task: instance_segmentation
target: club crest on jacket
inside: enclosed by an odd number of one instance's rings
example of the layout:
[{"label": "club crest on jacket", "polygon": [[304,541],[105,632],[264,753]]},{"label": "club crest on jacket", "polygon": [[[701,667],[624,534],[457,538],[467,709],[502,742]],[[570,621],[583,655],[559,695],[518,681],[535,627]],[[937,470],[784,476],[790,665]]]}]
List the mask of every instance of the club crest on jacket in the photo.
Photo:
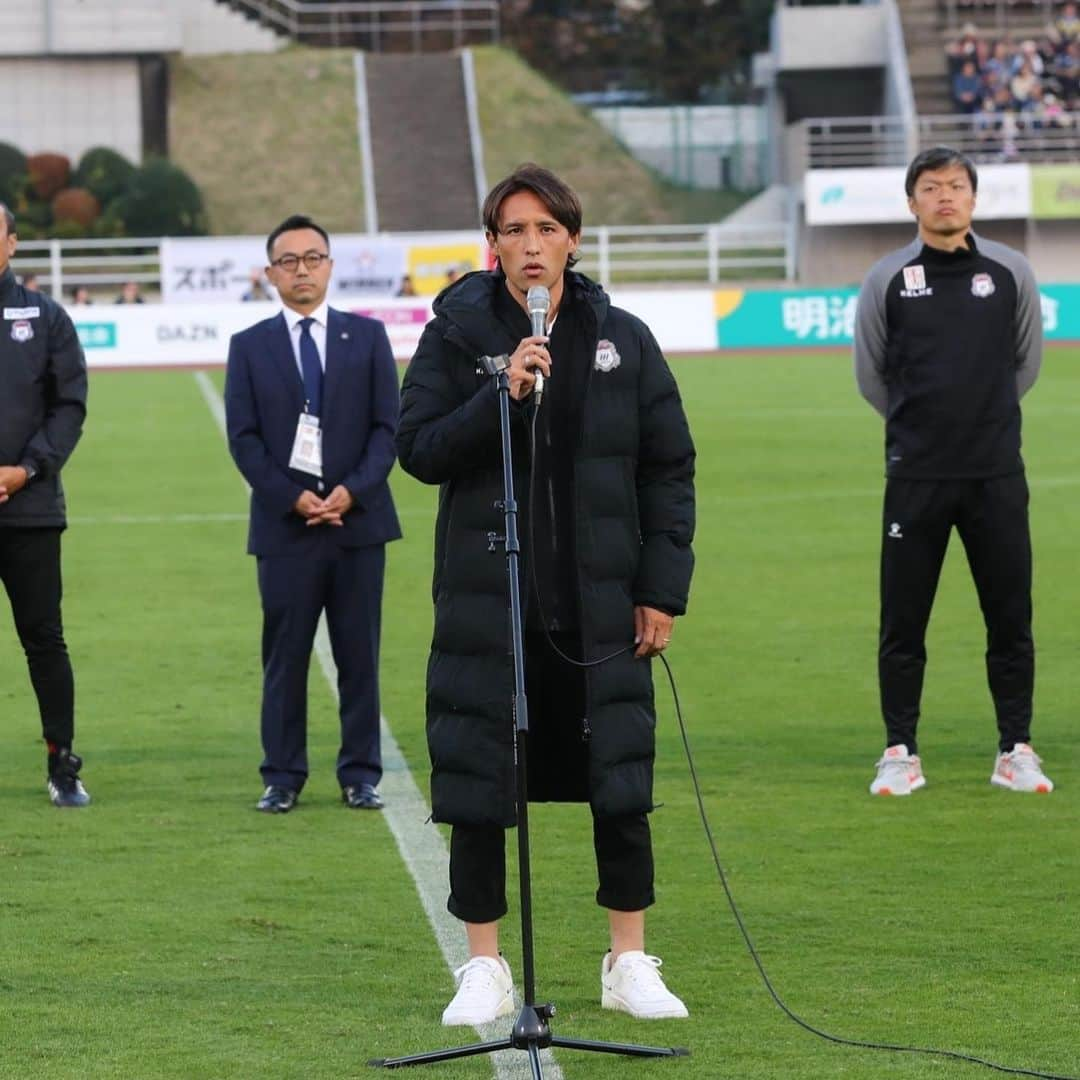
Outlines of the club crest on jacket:
[{"label": "club crest on jacket", "polygon": [[598,343],[594,364],[595,369],[602,372],[609,372],[620,366],[621,358],[613,343],[605,339],[601,339]]}]

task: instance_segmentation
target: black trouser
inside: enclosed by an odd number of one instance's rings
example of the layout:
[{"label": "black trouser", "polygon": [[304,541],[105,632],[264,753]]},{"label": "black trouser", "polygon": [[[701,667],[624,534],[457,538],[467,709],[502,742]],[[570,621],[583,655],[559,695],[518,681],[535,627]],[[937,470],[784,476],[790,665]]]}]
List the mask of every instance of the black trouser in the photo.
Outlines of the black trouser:
[{"label": "black trouser", "polygon": [[17,632],[27,659],[31,681],[37,698],[45,741],[57,747],[70,747],[73,741],[74,719],[74,685],[71,665],[63,635],[61,616],[61,528],[34,528],[2,527],[0,531],[0,575],[8,595]]},{"label": "black trouser", "polygon": [[[559,658],[541,631],[531,630],[525,637],[526,680],[530,725],[527,753],[529,793],[543,799],[579,801],[588,799],[588,749],[582,739],[585,693],[583,673]],[[640,911],[654,903],[654,869],[649,822],[645,813],[611,817],[593,817],[593,835],[599,882],[596,900],[604,908],[621,911]],[[505,830],[500,827],[455,826],[451,834],[449,911],[462,920],[478,924],[495,921],[507,913],[505,882]],[[581,657],[581,646],[576,633],[553,633],[556,646],[571,658]]]},{"label": "black trouser", "polygon": [[[596,899],[599,906],[618,911],[640,911],[654,903],[651,837],[647,815],[643,813],[610,818],[593,817],[593,831],[599,883]],[[447,907],[457,918],[470,923],[484,923],[496,921],[507,913],[505,882],[505,830],[499,827],[454,826],[451,836],[450,859],[450,877],[451,891]]]},{"label": "black trouser", "polygon": [[1007,752],[1018,742],[1030,742],[1034,672],[1031,593],[1032,564],[1028,514],[1028,490],[1023,473],[981,480],[888,480],[885,492],[881,568],[881,610],[879,656],[880,692],[888,745],[905,744],[912,753],[917,752],[916,733],[926,658],[925,634],[951,530],[955,526],[964,545],[987,630],[986,668],[999,731],[999,749]]}]

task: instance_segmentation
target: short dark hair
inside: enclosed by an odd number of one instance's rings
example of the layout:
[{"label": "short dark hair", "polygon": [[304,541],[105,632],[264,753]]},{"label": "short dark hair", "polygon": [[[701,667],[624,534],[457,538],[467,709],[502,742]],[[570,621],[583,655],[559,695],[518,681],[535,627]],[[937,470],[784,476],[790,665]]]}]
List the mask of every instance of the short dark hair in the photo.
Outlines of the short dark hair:
[{"label": "short dark hair", "polygon": [[957,150],[946,146],[938,146],[923,151],[914,158],[909,166],[905,180],[905,192],[909,198],[913,196],[917,180],[924,172],[935,171],[957,165],[963,166],[967,173],[971,184],[973,193],[977,193],[978,179],[976,167],[969,157]]},{"label": "short dark hair", "polygon": [[285,219],[269,234],[266,244],[267,258],[271,259],[274,244],[281,234],[291,231],[310,229],[316,231],[326,243],[328,252],[330,247],[330,241],[327,231],[306,215],[294,214]]},{"label": "short dark hair", "polygon": [[0,201],[0,210],[5,221],[8,235],[16,235],[16,220],[14,214],[6,204]]},{"label": "short dark hair", "polygon": [[[549,170],[531,161],[517,166],[511,174],[496,184],[486,196],[482,209],[482,221],[484,229],[489,235],[497,236],[499,231],[499,216],[502,204],[509,197],[522,191],[530,191],[543,203],[556,221],[565,227],[572,236],[581,235],[583,212],[580,199],[570,186]],[[576,251],[568,259],[568,267],[572,267],[579,259]]]}]

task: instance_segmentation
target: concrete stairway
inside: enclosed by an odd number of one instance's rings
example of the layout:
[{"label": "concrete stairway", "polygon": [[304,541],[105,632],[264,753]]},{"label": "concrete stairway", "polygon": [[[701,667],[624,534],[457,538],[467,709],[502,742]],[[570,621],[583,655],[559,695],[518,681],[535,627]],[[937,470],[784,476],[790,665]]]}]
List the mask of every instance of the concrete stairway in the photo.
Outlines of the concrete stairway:
[{"label": "concrete stairway", "polygon": [[287,38],[252,20],[249,14],[222,0],[187,0],[176,7],[182,18],[183,52],[187,55],[270,52],[279,50],[287,44]]},{"label": "concrete stairway", "polygon": [[394,54],[366,54],[365,61],[372,162],[378,229],[389,231],[415,231],[477,229],[480,225],[461,57],[457,53],[416,55]]},{"label": "concrete stairway", "polygon": [[955,111],[952,102],[944,47],[947,36],[944,18],[938,0],[902,0],[898,5],[903,27],[916,110],[920,116],[951,114]]}]

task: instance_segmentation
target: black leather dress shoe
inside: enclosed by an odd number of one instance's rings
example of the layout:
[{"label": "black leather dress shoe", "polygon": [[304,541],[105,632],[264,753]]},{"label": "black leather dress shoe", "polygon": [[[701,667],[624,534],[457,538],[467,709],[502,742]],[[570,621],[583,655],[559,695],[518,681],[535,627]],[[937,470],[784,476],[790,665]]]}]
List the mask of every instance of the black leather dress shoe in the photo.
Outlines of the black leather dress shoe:
[{"label": "black leather dress shoe", "polygon": [[376,791],[373,785],[369,783],[362,783],[357,785],[348,785],[343,788],[342,793],[343,802],[348,808],[355,809],[380,810],[384,805],[383,801]]},{"label": "black leather dress shoe", "polygon": [[291,789],[280,786],[271,785],[266,788],[256,807],[260,811],[268,813],[286,813],[293,809],[297,801],[297,792]]}]

